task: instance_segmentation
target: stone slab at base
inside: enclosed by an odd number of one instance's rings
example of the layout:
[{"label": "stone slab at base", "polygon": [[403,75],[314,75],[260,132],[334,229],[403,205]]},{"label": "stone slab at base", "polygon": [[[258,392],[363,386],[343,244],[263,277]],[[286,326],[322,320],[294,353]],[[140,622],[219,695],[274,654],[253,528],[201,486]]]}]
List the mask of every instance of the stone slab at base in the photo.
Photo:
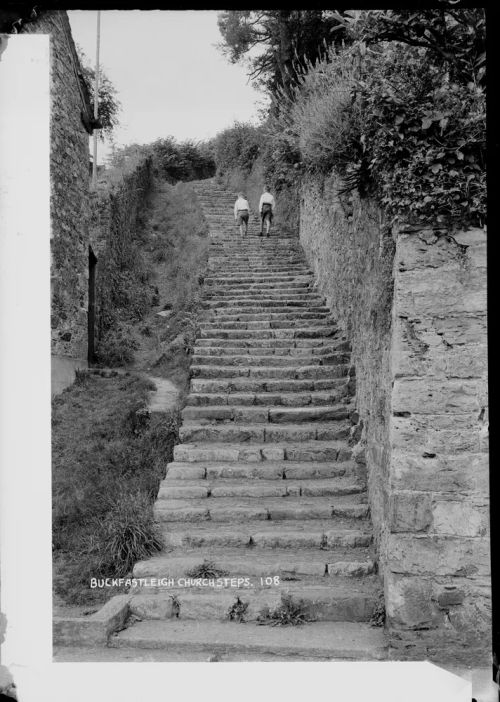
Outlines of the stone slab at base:
[{"label": "stone slab at base", "polygon": [[88,617],[71,618],[61,617],[54,617],[53,624],[53,644],[67,646],[81,646],[97,644],[106,644],[111,634],[119,630],[123,625],[129,613],[129,602],[132,595],[117,595],[108,601],[99,611]]},{"label": "stone slab at base", "polygon": [[60,393],[74,382],[75,378],[75,369],[88,369],[88,364],[87,360],[74,358],[65,356],[59,356],[51,355],[51,395],[54,396]]}]

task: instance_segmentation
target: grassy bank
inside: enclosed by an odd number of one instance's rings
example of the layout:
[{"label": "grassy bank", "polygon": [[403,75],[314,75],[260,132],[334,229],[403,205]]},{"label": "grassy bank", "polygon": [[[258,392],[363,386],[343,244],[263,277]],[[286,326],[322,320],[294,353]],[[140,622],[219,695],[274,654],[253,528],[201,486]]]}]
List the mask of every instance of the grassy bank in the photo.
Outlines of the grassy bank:
[{"label": "grassy bank", "polygon": [[54,589],[68,603],[78,604],[100,601],[117,592],[89,590],[90,577],[125,576],[136,561],[156,552],[161,546],[161,538],[153,522],[152,506],[168,461],[171,457],[177,433],[177,419],[175,412],[158,422],[143,411],[152,386],[149,380],[133,375],[122,375],[112,379],[83,373],[77,382],[53,400],[52,415]]},{"label": "grassy bank", "polygon": [[168,378],[176,384],[184,395],[188,386],[190,357],[195,339],[204,276],[208,255],[208,228],[197,204],[192,186],[188,183],[179,183],[174,186],[164,182],[159,185],[152,200],[150,214],[147,224],[147,244],[145,252],[158,294],[157,304],[137,328],[140,346],[136,352],[136,365],[147,369],[154,375]]},{"label": "grassy bank", "polygon": [[[125,330],[126,346],[134,349],[133,360],[129,357],[120,361],[126,373],[113,378],[79,372],[75,383],[52,402],[54,590],[57,598],[67,605],[97,605],[116,593],[118,589],[90,590],[90,578],[122,577],[131,572],[135,562],[156,552],[162,547],[161,538],[154,523],[152,507],[177,438],[178,414],[188,388],[190,357],[196,333],[198,311],[208,251],[207,226],[198,207],[192,187],[188,183],[170,184],[158,180],[150,197],[148,210],[135,241],[141,253],[137,263],[145,273],[144,285],[156,287],[153,304],[134,322],[130,319]],[[176,409],[154,418],[144,411],[153,386],[148,376],[166,377],[180,389],[180,398]],[[118,335],[113,343],[121,349],[124,341]],[[113,366],[121,364],[115,353]]]}]

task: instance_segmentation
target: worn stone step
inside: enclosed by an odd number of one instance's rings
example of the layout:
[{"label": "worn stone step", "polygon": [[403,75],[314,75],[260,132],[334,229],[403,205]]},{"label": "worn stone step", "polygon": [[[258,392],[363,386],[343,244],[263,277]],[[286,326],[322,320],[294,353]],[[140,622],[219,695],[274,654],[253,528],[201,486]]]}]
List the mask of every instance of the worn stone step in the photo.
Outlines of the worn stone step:
[{"label": "worn stone step", "polygon": [[313,279],[312,273],[304,273],[300,274],[287,272],[270,274],[248,272],[244,275],[234,276],[218,275],[220,276],[208,276],[203,279],[206,286],[227,286],[232,289],[241,286],[253,286],[255,285],[267,287],[273,287],[278,284],[291,284],[300,283],[300,286],[308,287]]},{"label": "worn stone step", "polygon": [[239,656],[252,655],[281,657],[284,661],[289,657],[307,660],[383,660],[388,655],[383,630],[371,627],[365,623],[343,622],[318,622],[292,627],[276,627],[230,622],[205,622],[201,627],[198,622],[177,620],[172,622],[158,621],[143,621],[112,636],[108,645],[117,648],[172,649],[185,651],[186,659],[202,652],[209,657],[216,654],[226,660]]},{"label": "worn stone step", "polygon": [[346,440],[349,436],[351,426],[350,422],[344,420],[334,421],[323,421],[296,423],[274,423],[256,422],[251,424],[242,422],[214,423],[207,421],[203,424],[201,419],[191,421],[185,421],[179,430],[179,438],[181,442],[240,442],[244,444],[251,442],[257,442],[272,443],[289,441],[294,442]]},{"label": "worn stone step", "polygon": [[243,309],[247,307],[253,308],[257,307],[264,311],[272,310],[277,307],[280,308],[284,307],[293,310],[301,307],[306,310],[319,306],[324,306],[325,299],[315,292],[304,293],[293,295],[281,295],[276,292],[267,293],[262,291],[245,295],[231,296],[217,295],[210,293],[204,293],[201,303],[204,309],[211,310],[216,309],[221,310],[225,309],[230,312],[234,309]]},{"label": "worn stone step", "polygon": [[230,576],[277,576],[290,579],[284,582],[297,582],[305,576],[317,576],[326,578],[357,578],[376,573],[376,565],[370,548],[357,547],[356,549],[333,549],[328,551],[299,549],[276,549],[268,550],[255,547],[247,550],[213,547],[209,548],[175,551],[164,553],[136,563],[133,569],[133,576],[137,578],[172,578],[200,576],[200,567],[217,569],[221,575]]},{"label": "worn stone step", "polygon": [[291,407],[278,407],[270,405],[254,407],[231,405],[202,406],[196,407],[187,406],[181,412],[183,420],[194,420],[205,419],[215,421],[278,423],[288,423],[324,421],[335,421],[347,419],[351,414],[352,408],[341,405],[337,406]]},{"label": "worn stone step", "polygon": [[264,289],[256,287],[252,289],[233,291],[220,288],[208,288],[204,290],[203,297],[206,300],[223,300],[227,299],[234,300],[254,300],[256,304],[260,300],[274,300],[278,301],[285,300],[318,300],[317,292],[312,288],[295,288],[291,289],[283,288],[274,288]]},{"label": "worn stone step", "polygon": [[204,499],[217,500],[223,497],[243,497],[250,498],[299,496],[304,497],[328,497],[360,494],[365,490],[365,486],[358,480],[346,478],[306,480],[259,480],[255,482],[250,480],[232,479],[218,479],[210,478],[195,480],[177,480],[168,475],[160,485],[157,500],[165,499],[169,500]]},{"label": "worn stone step", "polygon": [[226,406],[226,405],[247,407],[260,406],[268,407],[272,406],[293,407],[319,407],[333,405],[350,400],[345,384],[335,391],[311,392],[254,393],[189,393],[187,400],[187,407],[203,407]]},{"label": "worn stone step", "polygon": [[[204,621],[209,620],[229,621],[229,611],[235,604],[237,599],[246,606],[244,622],[253,622],[280,607],[283,595],[290,597],[292,601],[298,605],[306,618],[316,621],[345,622],[368,622],[376,609],[379,588],[375,582],[358,581],[347,584],[343,582],[336,583],[335,589],[324,585],[305,586],[289,583],[270,588],[251,587],[234,589],[222,589],[207,588],[193,592],[190,588],[178,588],[153,594],[140,593],[132,596],[129,602],[129,612],[143,620],[151,619],[171,621],[179,619]],[[246,579],[251,584],[260,582],[260,578]],[[175,594],[175,602],[171,596]]]},{"label": "worn stone step", "polygon": [[307,549],[319,552],[342,548],[347,549],[366,548],[372,545],[373,538],[367,521],[352,519],[340,518],[335,520],[307,519],[274,521],[266,520],[242,520],[238,523],[229,523],[205,521],[194,522],[187,525],[182,522],[169,522],[162,532],[163,540],[167,548],[184,548],[229,547],[250,549],[254,546],[267,549]]},{"label": "worn stone step", "polygon": [[349,495],[318,496],[314,495],[302,496],[291,495],[278,497],[220,497],[216,499],[198,498],[165,498],[157,500],[154,506],[155,520],[163,522],[193,522],[198,521],[229,522],[238,522],[242,520],[296,520],[335,519],[339,517],[349,519],[366,519],[368,515],[368,507],[365,494],[354,493]]},{"label": "worn stone step", "polygon": [[325,365],[311,365],[300,365],[300,359],[296,359],[291,365],[283,366],[260,365],[256,366],[208,365],[199,365],[192,363],[190,370],[191,378],[236,378],[240,377],[259,378],[292,379],[298,380],[309,379],[341,378],[347,375],[349,368],[348,364]]},{"label": "worn stone step", "polygon": [[247,271],[246,273],[228,275],[224,272],[218,275],[211,275],[204,278],[204,285],[209,286],[228,286],[232,287],[236,285],[268,284],[272,286],[274,283],[295,282],[314,282],[313,273],[309,272],[286,271],[270,273],[262,272]]},{"label": "worn stone step", "polygon": [[285,328],[253,329],[236,329],[200,328],[200,337],[207,339],[287,339],[314,338],[323,338],[334,337],[339,334],[337,327],[331,325],[327,326],[306,327],[301,326]]},{"label": "worn stone step", "polygon": [[206,344],[202,345],[197,342],[194,347],[194,355],[200,355],[229,357],[240,356],[242,355],[246,357],[273,356],[277,357],[284,356],[298,358],[302,364],[303,358],[312,357],[326,357],[333,356],[338,359],[342,353],[343,364],[350,359],[350,349],[342,350],[343,342],[333,342],[323,344],[319,346],[295,346],[293,341],[279,347],[273,346],[259,346],[255,345],[249,346],[230,345],[222,346],[215,339],[212,345]]},{"label": "worn stone step", "polygon": [[[318,349],[318,351],[313,353],[323,353],[322,349],[329,348],[334,352],[350,350],[348,342],[341,337],[337,338],[319,336],[314,338],[258,338],[236,339],[232,338],[220,339],[198,338],[195,343],[195,348],[225,348],[232,349],[236,348],[247,349],[249,353],[253,352],[261,348],[284,349],[282,353],[289,353],[291,349],[297,349],[296,353],[301,353],[300,349]],[[279,350],[274,353],[281,353]]]},{"label": "worn stone step", "polygon": [[322,391],[346,387],[347,377],[317,379],[313,378],[295,379],[257,378],[253,377],[234,377],[230,378],[191,378],[191,392],[198,393],[261,393],[268,392],[272,393]]},{"label": "worn stone step", "polygon": [[222,322],[249,322],[268,321],[301,320],[324,320],[331,319],[329,312],[292,311],[278,312],[269,311],[251,312],[228,312],[227,309],[214,309],[208,314],[204,318],[215,323]]},{"label": "worn stone step", "polygon": [[342,441],[331,441],[313,440],[313,441],[262,443],[249,442],[245,443],[225,443],[205,442],[177,444],[174,448],[174,461],[187,462],[236,462],[251,463],[263,461],[311,461],[316,462],[347,461],[351,460],[352,450]]},{"label": "worn stone step", "polygon": [[357,479],[355,464],[347,460],[341,461],[317,461],[267,460],[254,462],[209,461],[188,462],[176,460],[168,464],[165,480],[170,481],[215,481],[227,480],[231,481],[250,480],[259,482],[260,480],[271,481],[293,481],[334,479],[344,477],[347,485],[355,484]]},{"label": "worn stone step", "polygon": [[291,367],[296,368],[299,363],[302,366],[324,366],[345,365],[350,359],[350,354],[346,353],[315,354],[307,353],[281,355],[270,353],[259,354],[255,352],[239,355],[227,352],[217,356],[215,355],[203,353],[199,350],[195,350],[192,359],[193,366],[204,366],[208,365],[221,366],[236,366],[239,368],[252,366],[267,367],[271,366],[278,367]]}]

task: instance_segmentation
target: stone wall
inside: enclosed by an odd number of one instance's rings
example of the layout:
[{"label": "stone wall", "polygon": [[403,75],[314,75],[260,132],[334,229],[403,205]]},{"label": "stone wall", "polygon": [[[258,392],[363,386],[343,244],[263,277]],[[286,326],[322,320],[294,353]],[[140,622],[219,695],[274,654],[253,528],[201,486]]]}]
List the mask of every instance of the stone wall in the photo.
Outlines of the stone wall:
[{"label": "stone wall", "polygon": [[23,25],[22,33],[42,33],[51,35],[51,132],[50,155],[51,183],[51,231],[52,353],[82,359],[87,358],[88,257],[89,179],[89,134],[82,121],[82,114],[88,115],[89,106],[83,93],[78,74],[79,66],[67,14],[59,11],[46,11],[34,22]]},{"label": "stone wall", "polygon": [[356,372],[357,406],[363,425],[362,446],[366,447],[365,451],[358,451],[358,460],[367,464],[370,499],[375,538],[378,546],[386,526],[385,516],[388,509],[390,384],[391,313],[392,301],[392,269],[394,243],[378,209],[371,203],[361,200],[355,195],[349,198],[341,197],[337,194],[335,178],[331,177],[323,181],[312,179],[303,181],[301,198],[300,239],[309,262],[315,272],[319,288],[351,343],[353,364]]},{"label": "stone wall", "polygon": [[385,586],[388,623],[395,655],[424,656],[489,662],[491,619],[489,536],[489,505],[486,302],[486,235],[481,229],[451,234],[444,230],[406,229],[395,232],[393,329],[391,355],[390,500],[388,518],[389,531],[383,558],[387,564]]},{"label": "stone wall", "polygon": [[360,442],[355,449],[356,461],[366,464],[371,511],[385,595],[386,625],[392,657],[399,658],[490,664],[491,616],[488,523],[489,515],[487,446],[486,273],[485,233],[478,229],[451,235],[448,231],[388,227],[377,207],[368,200],[338,195],[335,177],[324,180],[306,179],[302,185],[300,238],[323,293],[352,344],[352,361],[356,369],[356,403],[363,427]]},{"label": "stone wall", "polygon": [[[126,317],[129,294],[122,295],[123,291],[130,294],[133,303],[140,306],[143,293],[139,286],[136,296],[132,287],[141,276],[140,264],[141,258],[138,248],[144,228],[144,220],[154,183],[151,157],[143,157],[117,169],[111,169],[99,180],[97,189],[91,195],[91,217],[89,227],[89,242],[97,259],[96,274],[96,335],[99,340],[123,311]],[[149,310],[151,302],[149,298],[143,302]],[[150,297],[149,288],[144,289]]]}]

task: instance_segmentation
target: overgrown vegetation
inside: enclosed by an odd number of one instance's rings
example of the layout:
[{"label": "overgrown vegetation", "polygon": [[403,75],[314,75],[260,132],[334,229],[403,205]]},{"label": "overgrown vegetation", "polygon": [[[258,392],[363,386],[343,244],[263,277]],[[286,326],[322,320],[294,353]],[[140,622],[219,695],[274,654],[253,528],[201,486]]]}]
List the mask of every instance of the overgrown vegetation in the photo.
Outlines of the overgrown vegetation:
[{"label": "overgrown vegetation", "polygon": [[176,411],[161,421],[153,420],[144,410],[147,397],[152,388],[150,381],[132,375],[104,378],[91,374],[79,375],[79,381],[52,400],[52,449],[54,584],[55,590],[68,603],[99,602],[117,592],[113,589],[90,589],[90,578],[122,577],[130,573],[134,563],[160,550],[162,545],[161,537],[154,523],[152,508],[167,462],[171,460],[179,419]]},{"label": "overgrown vegetation", "polygon": [[[102,141],[105,137],[112,138],[113,132],[115,128],[119,123],[119,115],[121,111],[121,104],[118,98],[116,89],[101,67],[99,73],[98,96],[98,111],[99,121],[102,126],[97,133]],[[89,96],[92,114],[94,109],[95,68],[93,68],[88,57],[85,54],[80,46],[77,46],[78,53],[82,68],[82,74]]]},{"label": "overgrown vegetation", "polygon": [[[128,366],[140,357],[145,337],[151,337],[149,364],[155,364],[161,357],[165,363],[160,363],[160,374],[164,375],[172,358],[167,347],[176,337],[174,357],[179,349],[188,354],[193,344],[201,282],[199,271],[204,269],[207,253],[207,226],[198,208],[192,188],[186,183],[171,184],[153,175],[154,166],[153,151],[133,144],[115,154],[101,182],[97,198],[95,226],[99,236],[105,238],[107,244],[99,258],[97,298],[98,312],[96,362],[106,366]],[[155,317],[158,305],[172,309],[172,315],[168,322]]]},{"label": "overgrown vegetation", "polygon": [[212,561],[205,559],[202,563],[188,570],[186,573],[187,576],[193,578],[215,578],[222,577],[228,575],[228,572],[225,570],[217,567],[217,565]]},{"label": "overgrown vegetation", "polygon": [[274,626],[295,626],[314,621],[314,620],[308,617],[305,611],[305,605],[303,600],[294,600],[292,596],[282,592],[281,599],[281,603],[273,611],[266,607],[261,611],[257,620],[258,624]]},{"label": "overgrown vegetation", "polygon": [[187,390],[189,364],[197,331],[203,280],[208,254],[208,227],[196,203],[193,188],[187,183],[179,183],[174,186],[164,183],[158,187],[147,226],[148,244],[147,254],[156,266],[155,282],[159,293],[160,307],[169,313],[168,320],[155,314],[150,320],[151,337],[148,350],[144,358],[152,367],[155,374],[170,378],[183,391]]},{"label": "overgrown vegetation", "polygon": [[485,168],[486,155],[485,108],[485,11],[479,8],[463,9],[447,4],[439,9],[417,11],[401,10],[331,12],[346,38],[346,45],[331,44],[324,55],[310,59],[304,53],[288,84],[275,89],[273,105],[266,122],[252,129],[238,125],[220,134],[217,141],[226,148],[216,150],[217,167],[223,173],[238,165],[248,174],[259,159],[264,178],[272,183],[280,198],[288,199],[286,210],[293,213],[293,203],[297,201],[302,176],[309,172],[321,178],[334,171],[342,177],[344,192],[357,188],[361,195],[375,198],[390,218],[439,226],[483,225],[485,221],[486,197]]},{"label": "overgrown vegetation", "polygon": [[228,610],[227,616],[230,621],[235,621],[239,623],[244,623],[247,610],[249,606],[249,602],[243,602],[238,595],[235,601]]}]

